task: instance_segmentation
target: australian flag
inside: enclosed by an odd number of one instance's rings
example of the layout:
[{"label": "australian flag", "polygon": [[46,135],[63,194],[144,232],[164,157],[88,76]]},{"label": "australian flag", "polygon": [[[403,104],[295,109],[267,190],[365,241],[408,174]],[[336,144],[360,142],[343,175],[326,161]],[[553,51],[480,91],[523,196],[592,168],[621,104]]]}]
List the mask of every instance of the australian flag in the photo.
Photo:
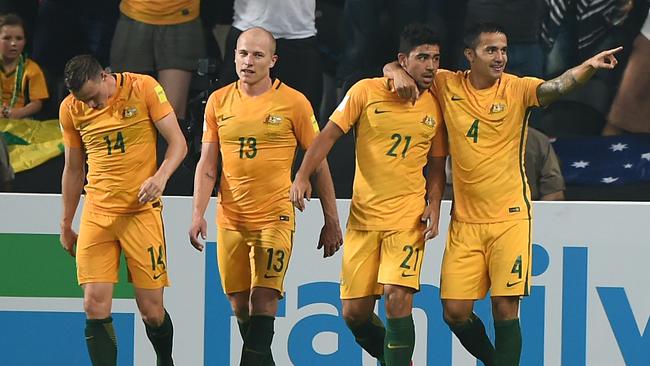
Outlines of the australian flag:
[{"label": "australian flag", "polygon": [[563,175],[567,184],[600,185],[637,183],[646,181],[650,181],[650,135],[638,134],[640,135],[627,135],[607,137],[567,138],[555,140],[553,146],[561,162]]}]

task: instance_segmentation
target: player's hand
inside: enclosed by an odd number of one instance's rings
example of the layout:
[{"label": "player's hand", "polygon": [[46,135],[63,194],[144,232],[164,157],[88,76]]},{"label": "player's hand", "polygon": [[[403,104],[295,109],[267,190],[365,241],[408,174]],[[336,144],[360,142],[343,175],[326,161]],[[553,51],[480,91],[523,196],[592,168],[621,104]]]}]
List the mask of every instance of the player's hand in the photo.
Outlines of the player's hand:
[{"label": "player's hand", "polygon": [[401,68],[396,68],[393,74],[393,78],[394,88],[400,98],[410,101],[414,105],[419,95],[417,85],[414,80],[405,70]]},{"label": "player's hand", "polygon": [[319,241],[317,249],[323,248],[323,257],[325,258],[329,257],[333,255],[338,251],[342,244],[342,234],[340,226],[338,222],[330,223],[326,222],[322,228],[320,234]]},{"label": "player's hand", "polygon": [[423,232],[424,241],[435,238],[439,233],[439,219],[440,207],[432,204],[427,204],[420,221],[424,222],[427,226]]},{"label": "player's hand", "polygon": [[310,201],[311,196],[312,192],[312,188],[311,183],[308,178],[304,178],[297,174],[291,187],[289,196],[292,203],[296,208],[302,212],[305,208],[305,204],[304,200]]},{"label": "player's hand", "polygon": [[621,46],[616,48],[607,50],[599,53],[584,62],[595,69],[614,69],[618,62],[615,56],[616,53],[620,52],[624,48]]},{"label": "player's hand", "polygon": [[198,239],[199,234],[202,240],[206,240],[207,234],[207,224],[206,220],[202,217],[194,217],[189,232],[189,237],[191,245],[199,251],[202,252],[205,245]]},{"label": "player's hand", "polygon": [[70,227],[61,229],[60,237],[60,241],[63,248],[73,257],[76,255],[75,248],[78,236],[76,232]]},{"label": "player's hand", "polygon": [[165,188],[166,184],[166,179],[156,175],[154,175],[144,181],[140,187],[140,190],[138,194],[138,199],[140,203],[144,203],[153,201],[159,198],[162,194]]}]

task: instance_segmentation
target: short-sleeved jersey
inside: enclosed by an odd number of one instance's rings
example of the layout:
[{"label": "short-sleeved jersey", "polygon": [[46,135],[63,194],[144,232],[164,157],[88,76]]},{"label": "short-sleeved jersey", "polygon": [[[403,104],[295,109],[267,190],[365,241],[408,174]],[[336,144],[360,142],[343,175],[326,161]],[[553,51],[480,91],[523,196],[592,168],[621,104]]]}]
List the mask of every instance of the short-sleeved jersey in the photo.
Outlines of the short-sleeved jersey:
[{"label": "short-sleeved jersey", "polygon": [[92,109],[69,94],[61,103],[59,115],[65,145],[72,148],[80,147],[85,150],[88,167],[86,191],[86,204],[92,205],[92,210],[111,215],[129,214],[152,208],[152,203],[140,204],[137,197],[141,184],[148,178],[154,175],[157,169],[156,156],[157,131],[154,124],[172,112],[172,108],[166,97],[162,87],[151,76],[129,73],[113,74],[116,79],[116,92],[102,109]]},{"label": "short-sleeved jersey", "polygon": [[[27,59],[24,64],[23,76],[21,84],[20,93],[18,93],[16,102],[13,107],[20,108],[34,100],[41,100],[49,98],[45,77],[41,69],[38,64],[30,59]],[[0,84],[2,88],[2,106],[9,106],[16,86],[17,68],[7,74],[0,70]]]},{"label": "short-sleeved jersey", "polygon": [[435,79],[435,87],[446,121],[452,165],[454,194],[453,217],[459,221],[471,223],[488,223],[531,218],[530,196],[524,168],[524,158],[529,108],[539,105],[536,89],[544,80],[528,77],[522,78],[505,73],[494,86],[481,90],[474,89],[469,80],[469,72],[452,72],[445,70],[438,70]]},{"label": "short-sleeved jersey", "polygon": [[200,6],[200,0],[122,0],[120,3],[120,11],[127,16],[143,23],[158,25],[169,25],[178,24],[191,21],[199,16]]},{"label": "short-sleeved jersey", "polygon": [[310,104],[304,95],[276,79],[269,90],[258,96],[249,96],[240,90],[239,82],[234,82],[212,93],[206,104],[203,142],[218,143],[222,166],[222,172],[219,187],[217,211],[217,226],[233,230],[261,230],[267,228],[282,228],[295,229],[294,210],[289,198],[292,168],[298,143],[304,150],[310,145],[318,133],[319,129]]},{"label": "short-sleeved jersey", "polygon": [[406,230],[418,228],[425,205],[426,184],[422,169],[427,165],[428,156],[443,157],[447,155],[446,137],[441,110],[432,92],[427,90],[418,99],[414,105],[399,98],[392,90],[387,78],[363,79],[352,87],[329,119],[347,133],[354,126],[355,138],[356,164],[351,208],[348,225],[352,229],[369,231]]}]

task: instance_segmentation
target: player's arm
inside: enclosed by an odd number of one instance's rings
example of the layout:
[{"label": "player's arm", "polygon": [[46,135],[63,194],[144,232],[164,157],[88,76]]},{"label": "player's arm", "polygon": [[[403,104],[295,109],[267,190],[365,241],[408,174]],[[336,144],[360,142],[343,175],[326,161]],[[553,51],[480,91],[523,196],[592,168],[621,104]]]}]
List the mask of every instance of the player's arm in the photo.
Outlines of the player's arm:
[{"label": "player's arm", "polygon": [[302,163],[296,175],[290,191],[290,199],[294,206],[303,212],[305,205],[304,199],[310,200],[312,190],[310,182],[310,178],[321,164],[331,149],[334,144],[340,137],[344,135],[344,132],[337,124],[330,120],[322,131],[321,131],[307,150]]},{"label": "player's arm", "polygon": [[315,188],[320,199],[321,204],[324,217],[324,226],[321,232],[317,249],[323,248],[323,256],[328,257],[334,255],[338,250],[342,244],[342,236],[336,204],[336,200],[334,188],[327,160],[323,159],[314,173],[311,177],[311,181]]},{"label": "player's arm", "polygon": [[217,180],[217,165],[219,157],[219,142],[203,142],[202,145],[201,155],[196,167],[194,179],[192,222],[189,233],[190,242],[197,250],[202,251],[204,246],[198,239],[199,234],[204,241],[207,236],[207,224],[204,215]]},{"label": "player's arm", "polygon": [[425,240],[435,238],[439,232],[439,226],[440,206],[445,187],[446,178],[445,171],[445,167],[446,157],[429,156],[427,165],[426,186],[426,191],[427,205],[421,219],[427,225],[423,233]]},{"label": "player's arm", "polygon": [[85,153],[81,147],[70,147],[66,146],[64,152],[64,167],[62,175],[62,192],[63,210],[60,225],[60,240],[64,249],[70,253],[70,255],[75,256],[75,246],[77,238],[77,234],[72,230],[72,224],[83,188],[85,173]]},{"label": "player's arm", "polygon": [[393,80],[394,88],[400,98],[411,101],[414,105],[419,95],[419,91],[417,85],[414,80],[396,60],[383,66],[383,75]]},{"label": "player's arm", "polygon": [[561,75],[555,78],[542,83],[537,88],[537,97],[540,105],[544,106],[548,105],[563,95],[569,92],[582,84],[586,83],[599,69],[612,69],[617,65],[618,61],[614,55],[623,49],[623,47],[617,47],[617,48],[604,51],[588,59],[581,64],[573,68],[568,70]]},{"label": "player's arm", "polygon": [[141,186],[138,195],[138,199],[142,203],[158,199],[162,194],[168,180],[185,157],[187,152],[187,146],[183,135],[180,129],[175,113],[173,111],[154,123],[154,125],[166,141],[168,146],[163,162],[153,176],[145,180]]}]

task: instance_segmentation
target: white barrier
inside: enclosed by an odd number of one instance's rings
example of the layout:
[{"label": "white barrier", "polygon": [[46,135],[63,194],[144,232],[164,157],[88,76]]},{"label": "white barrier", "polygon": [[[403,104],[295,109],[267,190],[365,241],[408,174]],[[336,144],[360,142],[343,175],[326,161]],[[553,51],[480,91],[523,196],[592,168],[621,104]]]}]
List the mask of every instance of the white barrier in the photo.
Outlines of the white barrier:
[{"label": "white barrier", "polygon": [[[522,365],[556,365],[569,366],[592,365],[650,365],[650,275],[647,270],[650,259],[650,203],[535,203],[533,282],[532,295],[523,301],[521,313],[524,346]],[[318,201],[311,201],[305,213],[298,213],[294,249],[286,281],[286,296],[280,307],[273,347],[276,365],[374,365],[372,358],[360,350],[339,316],[338,283],[341,254],[327,260],[315,249],[322,220]],[[174,357],[177,365],[238,365],[241,340],[229,306],[220,291],[213,244],[208,245],[205,256],[190,247],[187,233],[191,218],[191,198],[165,197],[164,214],[168,253],[168,265],[172,286],[166,292],[166,305],[174,321],[175,331]],[[415,317],[417,338],[414,365],[475,365],[473,358],[464,350],[442,322],[437,291],[440,263],[449,217],[450,202],[443,202],[440,237],[428,243],[422,275],[423,290],[416,297]],[[0,277],[0,364],[10,364],[1,360],[29,359],[11,334],[23,332],[12,321],[18,316],[30,317],[43,313],[48,318],[60,313],[81,314],[83,310],[81,297],[65,298],[45,295],[7,296],[10,288],[30,274],[21,272],[13,279]],[[59,195],[20,195],[0,194],[0,233],[57,234],[61,205]],[[155,363],[153,352],[144,332],[133,299],[119,299],[114,301],[114,313],[137,314],[124,319],[125,326],[116,324],[126,336],[119,336],[120,352],[128,359],[119,364],[149,365]],[[66,356],[87,359],[82,333],[84,317],[80,316],[67,337],[81,339],[74,349],[65,350]],[[10,265],[13,248],[21,243],[10,242],[3,234],[0,238],[0,266]],[[208,242],[215,242],[214,199],[206,215],[209,225]],[[484,319],[490,332],[489,305],[486,301],[477,303],[477,311]],[[339,213],[343,226],[347,217],[349,201],[338,201]],[[40,349],[39,343],[26,346],[30,350]],[[57,273],[50,273],[50,280],[58,282]]]}]

